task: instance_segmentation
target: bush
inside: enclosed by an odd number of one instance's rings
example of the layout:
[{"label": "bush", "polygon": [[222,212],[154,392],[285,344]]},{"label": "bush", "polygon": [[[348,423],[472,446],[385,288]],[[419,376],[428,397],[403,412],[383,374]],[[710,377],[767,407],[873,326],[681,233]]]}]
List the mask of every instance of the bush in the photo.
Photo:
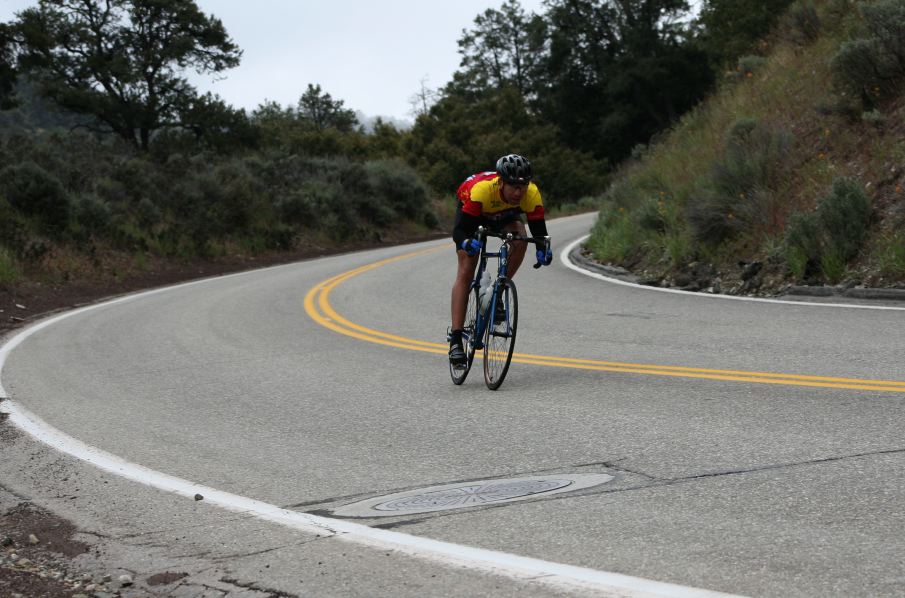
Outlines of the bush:
[{"label": "bush", "polygon": [[787,21],[791,34],[791,42],[804,46],[816,41],[820,34],[821,22],[812,0],[797,0],[790,8],[787,14]]},{"label": "bush", "polygon": [[888,234],[881,238],[875,251],[875,255],[878,267],[883,274],[900,277],[905,277],[905,233],[900,232],[893,234]]},{"label": "bush", "polygon": [[374,161],[366,164],[365,168],[368,176],[368,182],[373,194],[373,200],[390,208],[392,212],[406,219],[417,221],[421,215],[429,210],[429,193],[427,187],[410,167],[398,161]]},{"label": "bush", "polygon": [[18,255],[22,255],[27,245],[27,224],[21,214],[10,205],[7,200],[0,195],[0,246],[10,249]]},{"label": "bush", "polygon": [[629,213],[622,208],[608,207],[603,208],[587,242],[586,246],[595,256],[598,261],[625,264],[638,256],[643,250],[644,245],[649,236]]},{"label": "bush", "polygon": [[33,162],[29,161],[9,166],[0,171],[0,189],[6,197],[11,205],[27,215],[36,217],[50,232],[58,233],[65,229],[69,216],[69,198],[61,183],[56,177]]},{"label": "bush", "polygon": [[311,227],[317,224],[318,204],[314,190],[309,187],[304,187],[289,192],[276,198],[274,205],[280,220],[291,224],[302,225]]},{"label": "bush", "polygon": [[77,239],[83,241],[92,236],[102,234],[107,231],[112,219],[112,212],[109,204],[96,195],[91,193],[81,195],[73,202],[72,211],[73,222],[71,226]]},{"label": "bush", "polygon": [[739,58],[735,73],[736,78],[748,78],[761,69],[766,62],[766,59],[760,56],[754,55],[747,55]]},{"label": "bush", "polygon": [[830,64],[836,86],[841,91],[861,98],[865,109],[870,109],[874,100],[897,96],[901,91],[902,81],[905,77],[905,0],[881,0],[873,3],[862,3],[860,7],[864,22],[864,29],[860,37],[844,42]]},{"label": "bush", "polygon": [[795,214],[790,220],[786,238],[786,257],[791,270],[797,277],[804,277],[819,270],[830,282],[837,283],[844,273],[845,265],[858,255],[866,238],[870,214],[870,202],[858,181],[850,178],[837,178],[827,195],[820,199],[815,212]]},{"label": "bush", "polygon": [[710,177],[702,182],[698,190],[698,201],[687,205],[688,220],[693,238],[704,245],[716,246],[744,231],[755,233],[769,232],[779,227],[782,220],[782,196],[780,192],[788,167],[788,159],[793,137],[785,130],[762,123],[754,119],[742,119],[733,124],[726,133],[724,154],[712,165]]},{"label": "bush", "polygon": [[0,246],[0,287],[13,284],[20,281],[22,277],[22,270],[20,265],[14,254],[9,250],[4,247]]}]

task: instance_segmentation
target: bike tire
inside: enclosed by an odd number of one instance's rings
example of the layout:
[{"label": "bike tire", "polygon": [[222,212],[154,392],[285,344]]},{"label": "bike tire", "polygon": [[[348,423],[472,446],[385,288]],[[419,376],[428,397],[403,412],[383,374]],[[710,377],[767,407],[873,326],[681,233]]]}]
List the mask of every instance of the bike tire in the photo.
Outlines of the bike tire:
[{"label": "bike tire", "polygon": [[465,319],[465,325],[463,329],[463,346],[467,359],[466,363],[457,365],[449,364],[451,377],[454,384],[461,385],[465,380],[471,368],[475,353],[475,334],[476,322],[478,314],[478,293],[477,289],[472,289],[469,293]]},{"label": "bike tire", "polygon": [[484,352],[484,371],[485,383],[490,390],[497,390],[504,380],[510,365],[516,337],[518,317],[518,303],[516,287],[511,280],[505,280],[500,282],[488,312],[491,319],[498,302],[502,301],[506,315],[502,323],[489,322],[485,333]]}]

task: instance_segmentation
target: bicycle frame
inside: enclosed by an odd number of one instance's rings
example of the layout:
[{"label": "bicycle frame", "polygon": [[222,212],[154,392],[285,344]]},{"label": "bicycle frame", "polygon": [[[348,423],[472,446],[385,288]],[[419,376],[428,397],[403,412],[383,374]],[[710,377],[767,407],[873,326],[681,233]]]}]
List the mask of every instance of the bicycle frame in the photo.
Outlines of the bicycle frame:
[{"label": "bicycle frame", "polygon": [[[498,258],[498,265],[496,279],[492,281],[493,291],[490,300],[484,310],[480,309],[480,303],[477,312],[474,335],[475,351],[484,349],[483,340],[488,323],[492,320],[498,297],[498,290],[502,281],[507,280],[507,274],[509,250],[508,239],[504,238],[498,252],[488,252],[487,247],[487,241],[488,233],[484,231],[483,227],[479,227],[478,232],[482,243],[482,247],[479,262],[470,292],[480,288],[480,282],[487,267],[488,259]],[[510,232],[509,237],[515,237]],[[508,305],[503,307],[508,310]]]},{"label": "bicycle frame", "polygon": [[[486,331],[488,321],[492,321],[493,315],[499,295],[499,289],[502,283],[508,280],[507,274],[509,254],[509,243],[513,241],[524,241],[540,247],[542,242],[545,251],[550,249],[550,237],[541,238],[525,237],[512,232],[500,233],[495,233],[488,231],[483,227],[478,227],[476,236],[481,242],[481,250],[479,262],[469,292],[474,292],[475,288],[480,288],[480,282],[487,265],[488,259],[499,258],[496,280],[492,281],[494,288],[492,296],[485,310],[478,309],[474,333],[475,351],[480,350],[484,348],[482,340]],[[488,252],[487,247],[487,237],[496,237],[503,241],[498,252]],[[504,304],[504,310],[508,311],[509,306]],[[535,264],[534,269],[539,268],[541,264]]]}]

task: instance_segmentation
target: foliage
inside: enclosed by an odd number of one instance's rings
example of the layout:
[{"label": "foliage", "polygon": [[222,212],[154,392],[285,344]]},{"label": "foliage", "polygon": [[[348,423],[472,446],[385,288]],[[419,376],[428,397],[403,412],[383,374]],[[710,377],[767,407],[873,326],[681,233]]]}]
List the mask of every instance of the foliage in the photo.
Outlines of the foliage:
[{"label": "foliage", "polygon": [[644,242],[649,236],[626,209],[611,204],[602,209],[586,246],[593,254],[597,260],[606,263],[626,264],[639,256],[643,249]]},{"label": "foliage", "polygon": [[[855,178],[838,178],[833,183],[832,189],[819,200],[815,211],[795,214],[791,220],[786,233],[787,260],[796,272],[806,276],[819,270],[832,282],[837,282],[844,271],[845,264],[858,255],[866,237],[870,214],[870,201],[864,192],[862,186]],[[804,260],[804,267],[799,266]]]},{"label": "foliage", "polygon": [[0,245],[0,287],[14,284],[18,282],[22,279],[23,275],[21,266],[13,253]]},{"label": "foliage", "polygon": [[343,108],[344,102],[340,100],[334,100],[330,94],[323,91],[320,85],[309,84],[305,93],[301,96],[298,106],[298,114],[300,118],[312,126],[315,130],[322,131],[327,128],[333,128],[344,133],[350,132],[359,123],[354,111]]},{"label": "foliage", "polygon": [[875,101],[897,96],[901,93],[902,83],[905,78],[905,0],[879,0],[875,2],[861,4],[860,9],[863,19],[863,28],[854,39],[844,42],[830,62],[835,82],[839,90],[861,99],[865,110],[872,109]]},{"label": "foliage", "polygon": [[821,21],[816,8],[812,0],[796,0],[790,8],[785,18],[790,40],[797,45],[804,46],[813,43],[819,36],[821,28]]},{"label": "foliage", "polygon": [[19,68],[38,81],[43,94],[64,108],[96,118],[123,139],[147,149],[152,134],[158,130],[181,125],[197,94],[180,72],[189,67],[201,73],[217,73],[238,64],[241,52],[229,38],[221,22],[202,13],[194,2],[182,0],[121,0],[114,2],[88,0],[75,4],[62,0],[41,0],[37,7],[22,11],[13,26],[19,47]]},{"label": "foliage", "polygon": [[456,74],[452,85],[461,91],[477,97],[490,89],[500,90],[505,87],[514,87],[523,98],[533,97],[538,90],[533,87],[538,75],[546,41],[546,24],[540,16],[526,13],[517,0],[504,0],[499,10],[488,9],[474,19],[474,29],[464,31],[458,42],[459,52],[462,57],[460,70]]},{"label": "foliage", "polygon": [[12,31],[8,25],[0,23],[0,110],[7,110],[16,106],[16,102],[14,96],[14,91],[17,75],[15,66]]},{"label": "foliage", "polygon": [[319,86],[309,85],[307,92],[301,97],[296,107],[288,106],[284,108],[275,102],[264,102],[250,116],[250,124],[253,129],[255,145],[260,148],[275,149],[289,153],[311,156],[341,156],[358,159],[384,155],[388,150],[397,151],[399,146],[398,133],[392,126],[379,121],[375,128],[379,133],[369,137],[361,129],[353,112],[344,108],[342,100],[335,100]]},{"label": "foliage", "polygon": [[763,67],[766,61],[763,57],[755,55],[747,55],[739,58],[735,73],[738,78],[743,78],[750,77],[761,68]]},{"label": "foliage", "polygon": [[547,22],[549,48],[533,86],[539,92],[532,104],[541,116],[560,130],[560,138],[576,149],[590,153],[600,160],[616,163],[627,157],[637,144],[649,142],[654,135],[671,125],[710,89],[714,79],[705,54],[690,38],[680,21],[688,12],[688,3],[676,0],[635,0],[622,2],[593,0],[556,0],[548,3]]},{"label": "foliage", "polygon": [[[202,153],[168,156],[163,162],[130,146],[80,135],[33,137],[22,145],[17,138],[0,143],[0,153],[14,162],[0,171],[0,244],[32,263],[41,257],[47,240],[90,255],[98,246],[170,258],[216,257],[239,246],[250,253],[290,250],[311,242],[312,238],[341,242],[374,239],[402,226],[418,231],[436,226],[428,189],[412,169],[397,160],[353,161],[348,159],[293,156],[277,152],[237,156]],[[15,143],[17,154],[8,152]]]},{"label": "foliage", "polygon": [[756,42],[768,33],[778,18],[794,0],[705,0],[700,14],[699,21],[703,28],[702,43],[716,66],[732,65],[738,57],[748,53],[755,47]]},{"label": "foliage", "polygon": [[555,127],[537,121],[515,88],[509,87],[495,93],[489,93],[477,100],[470,100],[457,93],[450,93],[431,108],[428,114],[418,118],[404,147],[409,161],[419,172],[424,173],[426,181],[432,188],[451,194],[466,177],[480,170],[492,170],[499,156],[508,153],[521,153],[531,160],[546,205],[551,207],[599,191],[602,187],[607,166],[586,153],[575,150],[559,140]]},{"label": "foliage", "polygon": [[781,224],[783,215],[781,187],[787,170],[792,138],[788,132],[753,119],[742,119],[733,124],[727,132],[724,153],[713,165],[710,178],[702,182],[699,194],[699,201],[688,207],[688,220],[694,237],[698,242],[709,245],[717,245],[744,231],[767,233],[775,231]]},{"label": "foliage", "polygon": [[58,178],[34,162],[28,161],[22,163],[8,166],[0,170],[0,191],[8,200],[11,206],[27,216],[34,217],[44,224],[49,232],[58,232],[66,227],[69,215],[69,196]]},{"label": "foliage", "polygon": [[905,233],[900,231],[889,233],[880,238],[874,253],[878,268],[880,272],[886,275],[901,278],[905,278]]}]

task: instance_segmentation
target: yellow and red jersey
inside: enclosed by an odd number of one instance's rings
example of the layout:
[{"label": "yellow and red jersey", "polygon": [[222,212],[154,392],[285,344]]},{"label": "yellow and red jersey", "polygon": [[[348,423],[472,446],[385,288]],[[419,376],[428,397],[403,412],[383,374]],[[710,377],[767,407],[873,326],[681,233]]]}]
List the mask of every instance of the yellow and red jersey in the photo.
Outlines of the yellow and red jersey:
[{"label": "yellow and red jersey", "polygon": [[544,219],[544,209],[541,195],[537,187],[533,182],[529,183],[528,187],[519,205],[515,206],[510,205],[503,201],[500,190],[500,177],[495,171],[487,171],[470,176],[458,187],[457,196],[462,203],[462,213],[472,216],[487,218],[493,220],[511,217],[522,213],[526,214],[529,222]]}]

